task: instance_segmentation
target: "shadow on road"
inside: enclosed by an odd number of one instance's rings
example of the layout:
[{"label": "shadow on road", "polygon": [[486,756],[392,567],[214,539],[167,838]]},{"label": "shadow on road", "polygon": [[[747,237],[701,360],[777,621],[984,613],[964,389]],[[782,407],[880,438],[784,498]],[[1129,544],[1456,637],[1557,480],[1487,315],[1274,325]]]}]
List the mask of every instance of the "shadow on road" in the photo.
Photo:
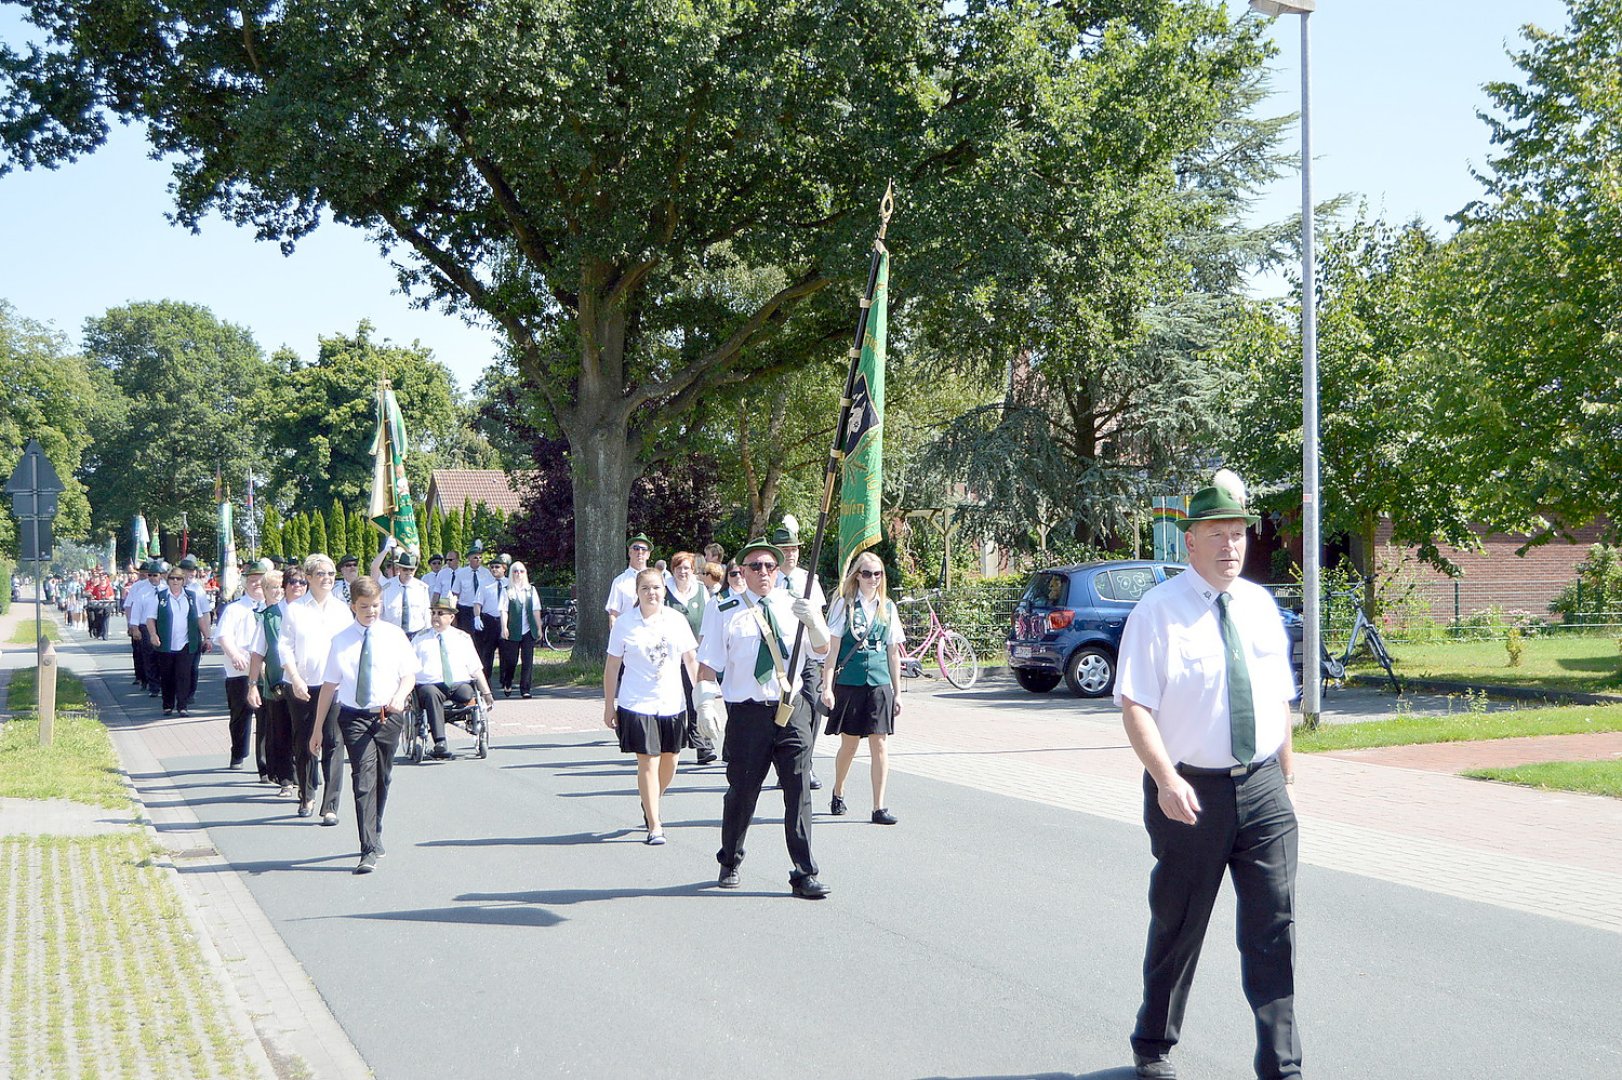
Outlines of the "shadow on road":
[{"label": "shadow on road", "polygon": [[916,1080],[1133,1080],[1136,1071],[1130,1067],[1120,1067],[1078,1074],[1049,1072],[1045,1073],[1027,1073],[949,1077],[939,1074],[927,1077],[920,1077]]}]

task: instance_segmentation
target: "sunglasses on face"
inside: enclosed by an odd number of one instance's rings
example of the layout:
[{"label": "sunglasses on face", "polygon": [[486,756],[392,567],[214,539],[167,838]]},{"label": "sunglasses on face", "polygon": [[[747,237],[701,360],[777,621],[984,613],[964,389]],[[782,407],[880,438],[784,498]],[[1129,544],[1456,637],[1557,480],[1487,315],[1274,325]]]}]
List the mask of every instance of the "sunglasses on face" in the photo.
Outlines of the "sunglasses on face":
[{"label": "sunglasses on face", "polygon": [[882,569],[878,570],[864,570],[858,570],[858,576],[865,579],[876,579],[884,577],[884,572]]},{"label": "sunglasses on face", "polygon": [[640,545],[632,545],[629,550],[635,553],[642,553],[646,554],[651,552],[651,548]]},{"label": "sunglasses on face", "polygon": [[285,588],[306,587],[308,583],[306,579],[289,579],[284,582]]},{"label": "sunglasses on face", "polygon": [[318,577],[335,577],[337,572],[330,570],[318,570],[313,572],[311,576]]},{"label": "sunglasses on face", "polygon": [[184,576],[170,576],[166,579],[171,582],[178,581],[184,581]]},{"label": "sunglasses on face", "polygon": [[779,565],[775,562],[758,560],[749,562],[743,564],[747,569],[758,572],[768,572],[775,571]]}]

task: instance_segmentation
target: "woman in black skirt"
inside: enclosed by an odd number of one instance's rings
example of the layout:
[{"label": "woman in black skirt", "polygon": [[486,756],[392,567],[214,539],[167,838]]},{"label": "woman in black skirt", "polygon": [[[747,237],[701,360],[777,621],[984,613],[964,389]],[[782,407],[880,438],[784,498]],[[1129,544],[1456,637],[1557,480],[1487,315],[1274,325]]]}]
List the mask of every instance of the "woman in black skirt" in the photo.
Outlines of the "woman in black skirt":
[{"label": "woman in black skirt", "polygon": [[888,769],[886,740],[902,707],[896,692],[899,682],[899,653],[905,637],[893,603],[887,598],[882,561],[869,551],[853,559],[838,596],[829,608],[830,654],[834,659],[832,676],[824,679],[822,702],[829,709],[826,733],[841,735],[830,812],[840,816],[848,811],[843,796],[844,784],[863,737],[869,742],[873,802],[872,823],[890,825],[897,821],[884,804]]},{"label": "woman in black skirt", "polygon": [[638,605],[616,619],[610,634],[604,672],[604,725],[617,732],[621,751],[636,754],[638,786],[648,833],[645,842],[650,845],[665,844],[659,806],[660,797],[673,779],[687,721],[682,671],[696,684],[696,640],[685,615],[665,606],[662,572],[651,567],[639,573],[634,581]]}]

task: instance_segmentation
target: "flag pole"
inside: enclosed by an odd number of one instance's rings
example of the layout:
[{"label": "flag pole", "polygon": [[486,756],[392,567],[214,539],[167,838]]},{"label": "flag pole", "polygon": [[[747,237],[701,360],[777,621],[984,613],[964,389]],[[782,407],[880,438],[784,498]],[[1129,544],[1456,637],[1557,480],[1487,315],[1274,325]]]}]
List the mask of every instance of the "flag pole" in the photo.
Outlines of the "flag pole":
[{"label": "flag pole", "polygon": [[[884,242],[893,208],[893,180],[887,186],[879,208],[880,226],[874,242],[866,288],[860,305],[846,379],[841,397],[839,414],[825,471],[824,486],[807,572],[805,597],[812,594],[836,485],[844,455],[843,450],[846,430],[850,421],[863,341],[867,331],[870,311],[880,270],[882,256],[886,253]],[[788,669],[791,686],[797,682],[806,626],[798,624]]]}]

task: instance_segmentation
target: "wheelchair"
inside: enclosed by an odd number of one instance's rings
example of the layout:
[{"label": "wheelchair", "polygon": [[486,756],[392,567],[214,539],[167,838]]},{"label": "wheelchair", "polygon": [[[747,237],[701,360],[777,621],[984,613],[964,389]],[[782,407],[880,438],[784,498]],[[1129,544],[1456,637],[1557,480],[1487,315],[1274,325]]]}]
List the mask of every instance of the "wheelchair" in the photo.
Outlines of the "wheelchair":
[{"label": "wheelchair", "polygon": [[[476,694],[472,701],[460,704],[447,702],[445,706],[445,721],[448,729],[453,723],[475,738],[474,757],[481,759],[487,758],[490,740],[490,710]],[[413,691],[404,719],[404,727],[396,755],[419,765],[428,755],[432,742],[428,713]]]}]

